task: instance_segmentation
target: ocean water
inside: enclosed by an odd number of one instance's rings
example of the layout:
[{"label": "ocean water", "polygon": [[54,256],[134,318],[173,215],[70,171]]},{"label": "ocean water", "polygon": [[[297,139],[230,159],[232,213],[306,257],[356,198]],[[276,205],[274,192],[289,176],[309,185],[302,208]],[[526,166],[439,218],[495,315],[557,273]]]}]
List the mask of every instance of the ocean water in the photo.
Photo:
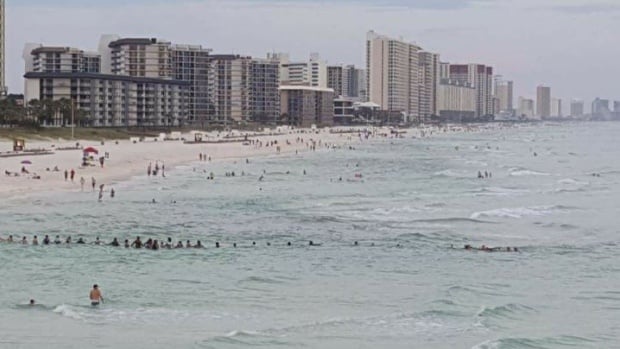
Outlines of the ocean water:
[{"label": "ocean water", "polygon": [[[1,236],[70,235],[92,241],[98,236],[107,241],[134,237],[202,241],[208,248],[150,251],[88,245],[28,246],[0,244],[0,348],[477,348],[620,348],[620,205],[620,123],[583,124],[531,126],[478,133],[444,134],[425,139],[382,139],[356,144],[354,150],[345,149],[252,159],[250,163],[191,164],[169,171],[167,179],[139,177],[114,185],[118,197],[98,203],[96,193],[48,193],[0,201]],[[463,244],[518,247],[521,253],[490,253],[461,250]],[[88,293],[93,283],[99,283],[107,302],[98,309],[89,307]],[[492,179],[476,179],[478,171],[491,171]],[[204,171],[216,173],[215,181],[207,181]],[[40,306],[24,306],[33,297]],[[234,179],[223,175],[235,170]],[[308,246],[310,239],[321,246]],[[223,248],[213,248],[217,240]]]}]

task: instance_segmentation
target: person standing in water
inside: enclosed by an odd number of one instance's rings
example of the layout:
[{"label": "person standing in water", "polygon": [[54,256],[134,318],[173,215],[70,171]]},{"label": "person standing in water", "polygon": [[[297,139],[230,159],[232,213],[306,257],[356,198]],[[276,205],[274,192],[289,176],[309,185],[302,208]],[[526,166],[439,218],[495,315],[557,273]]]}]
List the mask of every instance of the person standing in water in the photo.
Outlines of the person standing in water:
[{"label": "person standing in water", "polygon": [[91,301],[91,306],[98,306],[99,304],[104,302],[104,300],[101,292],[97,284],[95,284],[90,292],[90,296],[89,297]]}]

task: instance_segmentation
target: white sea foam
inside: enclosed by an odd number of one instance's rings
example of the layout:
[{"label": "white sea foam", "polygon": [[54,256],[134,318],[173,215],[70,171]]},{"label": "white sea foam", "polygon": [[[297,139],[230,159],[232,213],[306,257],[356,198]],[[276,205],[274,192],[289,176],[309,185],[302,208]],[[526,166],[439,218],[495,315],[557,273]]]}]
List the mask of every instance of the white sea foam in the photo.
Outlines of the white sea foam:
[{"label": "white sea foam", "polygon": [[585,185],[589,185],[589,183],[587,182],[583,182],[579,181],[569,178],[565,179],[563,179],[558,181],[558,184],[567,185],[578,185],[582,186]]},{"label": "white sea foam", "polygon": [[534,171],[528,170],[515,170],[510,173],[510,176],[518,177],[527,176],[550,176],[550,174],[548,173]]},{"label": "white sea foam", "polygon": [[555,213],[564,211],[564,208],[559,206],[536,206],[532,207],[508,208],[502,208],[480,212],[476,212],[471,215],[471,219],[478,219],[486,217],[506,218],[510,218],[519,219],[528,216],[546,216]]},{"label": "white sea foam", "polygon": [[500,187],[488,187],[481,190],[475,195],[480,196],[515,196],[525,194],[530,192],[529,190],[521,189],[516,189]]},{"label": "white sea foam", "polygon": [[63,316],[77,320],[83,320],[84,318],[82,314],[75,310],[70,306],[68,305],[63,304],[58,306],[52,311],[55,313],[59,314]]},{"label": "white sea foam", "polygon": [[462,178],[463,177],[471,177],[474,175],[461,172],[450,169],[445,170],[434,173],[435,176],[450,177]]}]

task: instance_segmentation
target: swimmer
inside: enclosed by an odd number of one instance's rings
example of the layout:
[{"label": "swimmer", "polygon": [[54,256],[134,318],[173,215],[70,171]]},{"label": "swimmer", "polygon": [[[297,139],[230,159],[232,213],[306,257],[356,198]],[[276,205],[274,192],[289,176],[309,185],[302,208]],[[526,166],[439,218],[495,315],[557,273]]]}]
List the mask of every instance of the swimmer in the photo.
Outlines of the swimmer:
[{"label": "swimmer", "polygon": [[68,236],[65,241],[66,244],[71,244],[72,240],[71,236]]},{"label": "swimmer", "polygon": [[90,292],[90,293],[89,297],[91,302],[91,306],[95,307],[104,302],[104,300],[100,290],[97,284],[95,284]]},{"label": "swimmer", "polygon": [[117,238],[114,238],[112,242],[108,245],[110,246],[119,247],[120,245],[120,244]]},{"label": "swimmer", "polygon": [[131,246],[128,239],[125,239],[124,243],[124,247],[126,248],[130,248]]},{"label": "swimmer", "polygon": [[36,304],[34,299],[30,299],[29,304],[31,306],[35,306]]},{"label": "swimmer", "polygon": [[93,243],[96,245],[101,245],[101,242],[99,237],[97,237],[95,242]]},{"label": "swimmer", "polygon": [[177,249],[183,248],[183,244],[180,240],[175,247]]},{"label": "swimmer", "polygon": [[57,235],[54,241],[54,244],[61,244],[61,240],[59,235]]},{"label": "swimmer", "polygon": [[237,248],[237,243],[233,243],[233,247],[236,248]]},{"label": "swimmer", "polygon": [[186,246],[184,247],[188,248],[192,248],[192,246],[190,240],[187,240],[186,242]]},{"label": "swimmer", "polygon": [[201,242],[199,239],[194,247],[195,248],[200,249],[204,248],[204,247]]},{"label": "swimmer", "polygon": [[77,244],[85,244],[85,243],[84,239],[80,237],[77,242]]},{"label": "swimmer", "polygon": [[27,245],[28,243],[27,238],[24,236],[21,241],[22,246],[23,245]]},{"label": "swimmer", "polygon": [[45,235],[43,242],[44,245],[48,245],[50,244],[50,240],[48,235]]},{"label": "swimmer", "polygon": [[32,240],[32,245],[39,245],[37,236],[35,235]]},{"label": "swimmer", "polygon": [[220,243],[218,242],[216,242],[215,245],[216,248],[220,248]]},{"label": "swimmer", "polygon": [[289,242],[288,241],[287,246],[292,246],[292,244],[293,243]]}]

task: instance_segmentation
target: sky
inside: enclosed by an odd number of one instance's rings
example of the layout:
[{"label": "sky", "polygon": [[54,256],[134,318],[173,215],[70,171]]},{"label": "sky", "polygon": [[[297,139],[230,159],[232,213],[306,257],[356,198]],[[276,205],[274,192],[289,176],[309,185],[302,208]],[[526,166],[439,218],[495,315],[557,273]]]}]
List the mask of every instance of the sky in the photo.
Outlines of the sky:
[{"label": "sky", "polygon": [[620,31],[620,0],[293,0],[25,0],[6,0],[7,82],[11,93],[22,93],[24,66],[22,55],[24,43],[33,43],[76,47],[95,51],[101,34],[117,34],[127,37],[155,37],[185,44],[199,44],[212,49],[214,53],[232,53],[264,57],[267,52],[288,52],[294,60],[306,60],[311,52],[317,52],[331,64],[354,64],[365,67],[365,38],[368,30],[418,44],[425,50],[440,53],[442,61],[454,63],[480,63],[494,66],[496,73],[515,82],[515,96],[535,97],[536,85],[552,86],[552,96],[567,101],[573,98],[586,100],[587,105],[595,97],[620,100],[620,66],[617,62],[620,52],[617,35]]}]

